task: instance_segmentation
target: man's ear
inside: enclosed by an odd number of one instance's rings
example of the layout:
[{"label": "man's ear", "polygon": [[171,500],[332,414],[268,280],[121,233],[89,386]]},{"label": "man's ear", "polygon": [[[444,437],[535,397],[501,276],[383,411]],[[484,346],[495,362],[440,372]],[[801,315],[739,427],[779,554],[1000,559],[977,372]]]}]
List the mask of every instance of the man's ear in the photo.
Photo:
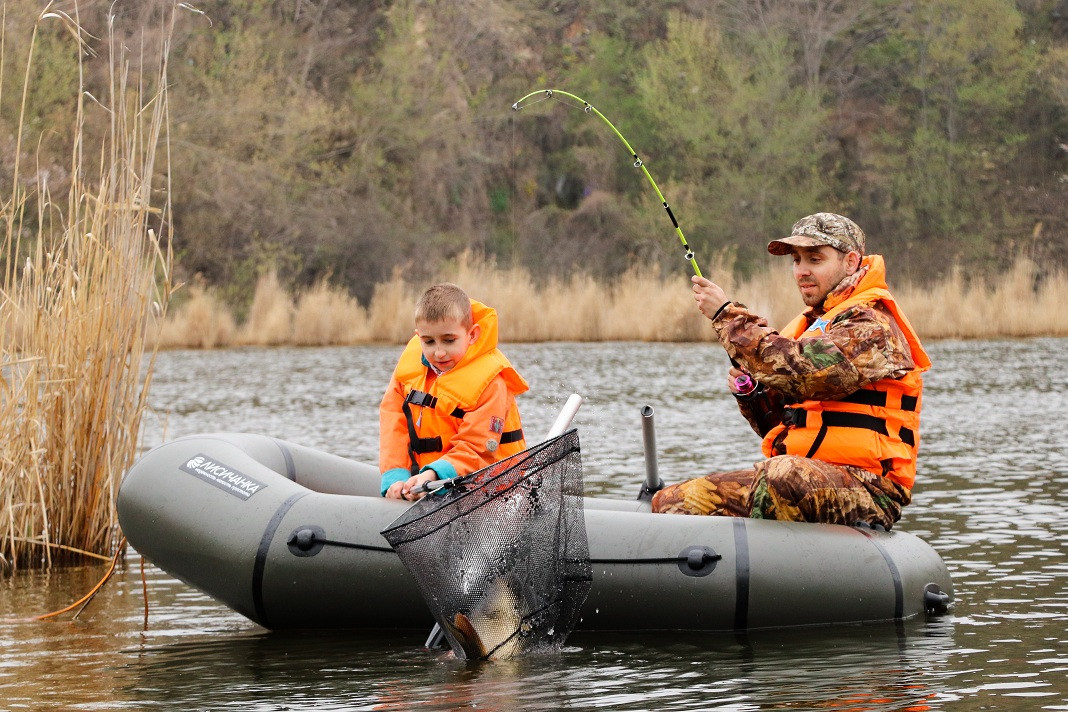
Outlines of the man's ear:
[{"label": "man's ear", "polygon": [[481,328],[480,324],[476,323],[471,328],[469,332],[469,343],[472,344],[477,341],[481,334]]},{"label": "man's ear", "polygon": [[862,258],[859,252],[855,251],[850,251],[845,258],[847,274],[851,275],[857,272],[861,264]]}]

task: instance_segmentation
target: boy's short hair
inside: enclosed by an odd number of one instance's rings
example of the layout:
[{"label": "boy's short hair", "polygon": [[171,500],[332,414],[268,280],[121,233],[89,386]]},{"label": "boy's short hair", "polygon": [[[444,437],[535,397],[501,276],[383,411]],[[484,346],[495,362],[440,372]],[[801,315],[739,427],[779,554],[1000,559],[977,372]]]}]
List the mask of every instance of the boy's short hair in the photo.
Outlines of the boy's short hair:
[{"label": "boy's short hair", "polygon": [[421,296],[417,302],[415,312],[415,320],[436,323],[451,318],[459,319],[465,328],[472,327],[473,321],[470,299],[463,289],[453,283],[441,283],[430,287]]}]

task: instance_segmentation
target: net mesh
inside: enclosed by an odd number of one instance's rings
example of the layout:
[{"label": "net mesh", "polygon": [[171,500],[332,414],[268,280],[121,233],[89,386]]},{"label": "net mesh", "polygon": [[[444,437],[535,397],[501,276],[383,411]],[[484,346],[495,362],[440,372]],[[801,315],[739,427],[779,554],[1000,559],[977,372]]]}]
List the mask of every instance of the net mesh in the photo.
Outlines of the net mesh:
[{"label": "net mesh", "polygon": [[580,450],[577,430],[572,430],[456,481],[452,490],[425,496],[382,532],[416,580],[427,603],[457,657],[504,659],[528,653],[558,651],[578,621],[579,611],[590,590],[592,578],[584,516]]}]

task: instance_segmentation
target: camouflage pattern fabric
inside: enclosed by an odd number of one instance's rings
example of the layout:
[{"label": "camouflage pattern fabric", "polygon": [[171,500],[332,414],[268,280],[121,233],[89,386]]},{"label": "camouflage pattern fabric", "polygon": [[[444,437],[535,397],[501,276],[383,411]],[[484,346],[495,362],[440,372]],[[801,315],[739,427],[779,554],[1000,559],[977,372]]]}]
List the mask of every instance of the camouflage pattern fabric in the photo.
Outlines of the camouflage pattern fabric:
[{"label": "camouflage pattern fabric", "polygon": [[860,522],[890,529],[900,517],[902,508],[911,501],[911,491],[890,480],[858,467],[840,466],[798,456],[786,455],[771,458],[756,464],[755,469],[713,474],[666,487],[655,494],[652,501],[653,512],[661,513],[728,516],[854,525]]},{"label": "camouflage pattern fabric", "polygon": [[749,503],[751,490],[755,476],[755,472],[751,469],[724,473],[715,473],[663,488],[654,494],[652,501],[653,512],[663,513],[749,517],[750,507]]},{"label": "camouflage pattern fabric", "polygon": [[[740,304],[725,307],[713,324],[720,341],[732,359],[739,363],[758,381],[790,402],[842,399],[859,388],[887,377],[899,378],[915,367],[906,338],[894,319],[882,305],[859,305],[840,314],[832,324],[822,323],[818,331],[808,332],[797,339],[782,336],[767,327],[763,319]],[[810,323],[816,323],[823,312],[809,309],[807,316]]]},{"label": "camouflage pattern fabric", "polygon": [[[766,320],[734,302],[722,309],[713,322],[718,338],[732,359],[750,373],[763,387],[761,393],[738,399],[740,410],[761,437],[782,420],[784,404],[811,400],[837,400],[886,377],[899,378],[915,367],[907,339],[890,313],[878,303],[856,306],[843,311],[832,323],[822,319],[825,308],[810,308],[805,315],[808,323],[817,327],[796,339],[782,336],[768,327]],[[901,508],[911,502],[911,491],[868,470],[785,454],[779,442],[772,446],[776,456],[756,464],[753,470],[712,474],[664,488],[652,498],[653,512],[733,516],[854,525],[857,521],[889,528],[900,518]],[[826,309],[846,298],[863,275],[859,273],[846,280],[824,301]]]},{"label": "camouflage pattern fabric", "polygon": [[821,212],[804,217],[793,225],[790,236],[769,243],[768,252],[775,255],[786,255],[790,253],[793,246],[809,247],[823,245],[828,245],[844,253],[855,251],[863,255],[865,251],[866,238],[860,227],[847,217],[832,213]]},{"label": "camouflage pattern fabric", "polygon": [[911,491],[887,478],[858,467],[833,465],[822,461],[791,455],[772,457],[756,465],[756,478],[750,494],[750,517],[791,521],[833,523],[851,525],[861,522],[871,525],[878,524],[889,530],[900,517],[902,508],[911,501]]}]

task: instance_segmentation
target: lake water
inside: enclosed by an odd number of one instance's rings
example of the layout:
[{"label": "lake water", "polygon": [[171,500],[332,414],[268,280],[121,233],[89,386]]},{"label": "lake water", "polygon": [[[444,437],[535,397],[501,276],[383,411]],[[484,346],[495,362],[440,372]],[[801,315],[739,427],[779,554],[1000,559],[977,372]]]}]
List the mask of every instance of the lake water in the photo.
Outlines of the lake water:
[{"label": "lake water", "polygon": [[[953,577],[956,599],[951,614],[901,623],[732,634],[608,635],[576,632],[561,656],[470,664],[421,648],[426,631],[371,635],[324,631],[280,634],[268,632],[151,566],[132,556],[78,618],[35,622],[18,620],[64,607],[88,591],[107,569],[104,564],[43,572],[22,571],[0,582],[0,710],[182,709],[187,710],[623,710],[1068,710],[1068,445],[1068,339],[930,343],[935,369],[927,376],[918,485],[899,527],[926,539],[942,555]],[[669,482],[711,471],[741,468],[760,458],[757,438],[739,416],[724,386],[728,362],[719,347],[699,344],[516,344],[505,349],[533,387],[520,401],[528,434],[544,434],[570,392],[587,397],[577,417],[588,494],[632,498],[644,473],[640,408],[653,406],[661,476]],[[150,398],[155,411],[145,422],[146,447],[174,437],[209,431],[255,431],[373,463],[377,456],[377,404],[399,350],[392,347],[209,351],[161,353]]]}]

